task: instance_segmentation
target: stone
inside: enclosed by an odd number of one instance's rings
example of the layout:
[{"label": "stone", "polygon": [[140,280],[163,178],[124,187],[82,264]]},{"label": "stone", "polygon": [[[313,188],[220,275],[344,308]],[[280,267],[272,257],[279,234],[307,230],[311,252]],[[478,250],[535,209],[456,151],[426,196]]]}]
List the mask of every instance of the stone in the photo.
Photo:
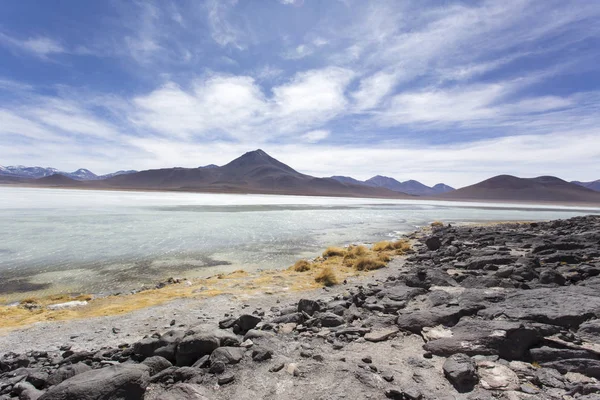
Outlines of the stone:
[{"label": "stone", "polygon": [[149,371],[150,377],[172,366],[171,362],[164,358],[160,356],[154,356],[145,359],[142,364],[149,367]]},{"label": "stone", "polygon": [[301,299],[298,303],[297,311],[300,313],[304,312],[310,316],[312,316],[315,312],[319,312],[321,309],[319,303],[313,300],[305,299]]},{"label": "stone", "polygon": [[395,327],[392,328],[382,329],[372,331],[364,335],[365,340],[372,342],[379,342],[387,340],[398,333],[399,329]]},{"label": "stone", "polygon": [[324,313],[320,313],[315,317],[320,323],[322,327],[336,327],[345,323],[345,322],[344,318],[340,316],[330,312],[326,312]]},{"label": "stone", "polygon": [[149,368],[143,365],[122,364],[117,366],[111,366],[101,369],[84,372],[66,380],[59,384],[50,388],[39,400],[134,400],[143,399],[149,378],[148,372]]},{"label": "stone", "polygon": [[555,369],[547,368],[541,368],[534,371],[533,382],[542,387],[550,387],[562,389],[566,387],[563,376]]},{"label": "stone", "polygon": [[489,319],[493,319],[501,315],[512,320],[525,320],[560,326],[566,328],[577,328],[586,321],[600,315],[600,299],[594,291],[581,287],[571,287],[546,288],[523,290],[507,295],[505,301],[496,305],[492,305],[482,310],[477,314]]},{"label": "stone", "polygon": [[577,372],[587,376],[595,378],[600,380],[600,360],[586,359],[579,359],[568,359],[550,362],[543,363],[542,366],[546,368],[553,368],[564,374],[568,372]]},{"label": "stone", "polygon": [[183,383],[177,383],[169,388],[166,392],[160,394],[160,400],[208,400],[211,398],[207,396],[207,390],[203,387],[199,385],[195,384]]},{"label": "stone", "polygon": [[237,364],[243,359],[246,349],[241,347],[220,347],[215,349],[210,356],[211,363],[220,361],[226,364]]},{"label": "stone", "polygon": [[385,397],[396,400],[421,400],[423,397],[422,393],[417,389],[413,387],[403,388],[404,389],[396,388],[390,388],[385,391]]},{"label": "stone", "polygon": [[261,320],[262,319],[258,317],[250,314],[245,314],[241,316],[236,320],[236,325],[240,328],[243,333],[255,328]]},{"label": "stone", "polygon": [[260,347],[253,349],[252,354],[252,359],[255,361],[260,362],[265,361],[272,358],[273,352],[272,350]]},{"label": "stone", "polygon": [[451,328],[452,332],[452,337],[444,337],[427,342],[422,348],[438,356],[449,356],[455,353],[464,353],[468,355],[497,355],[507,360],[522,359],[528,350],[540,341],[545,333],[545,326],[526,325],[516,322],[497,320],[491,321],[466,318]]},{"label": "stone", "polygon": [[48,380],[48,384],[52,386],[57,385],[65,380],[84,372],[90,371],[91,367],[84,363],[79,362],[79,363],[61,366],[53,373],[49,376]]},{"label": "stone", "polygon": [[592,319],[581,324],[578,329],[577,333],[580,338],[586,341],[598,344],[600,344],[600,319]]},{"label": "stone", "polygon": [[287,365],[286,372],[293,376],[299,376],[300,374],[299,368],[298,367],[296,363],[290,363]]},{"label": "stone", "polygon": [[428,342],[434,340],[442,338],[452,337],[453,334],[451,330],[443,327],[442,325],[439,325],[435,327],[424,327],[421,332],[421,336]]},{"label": "stone", "polygon": [[479,382],[484,389],[491,390],[498,390],[507,391],[516,390],[520,387],[518,375],[509,368],[496,362],[488,361],[481,361],[477,363],[477,373],[479,377]]},{"label": "stone", "polygon": [[235,379],[235,375],[231,372],[226,372],[224,373],[218,377],[218,384],[220,385],[224,385],[233,382]]},{"label": "stone", "polygon": [[220,331],[201,333],[193,333],[183,338],[179,344],[176,355],[176,362],[178,366],[189,366],[203,356],[208,354],[209,355],[216,349],[221,346],[239,345],[240,342],[237,336],[227,331],[220,330]]},{"label": "stone", "polygon": [[236,324],[237,318],[233,317],[229,317],[219,321],[219,328],[222,329],[227,329],[234,328],[232,327]]},{"label": "stone", "polygon": [[400,314],[396,322],[400,328],[414,333],[419,334],[424,327],[434,327],[440,324],[450,326],[455,325],[462,317],[474,314],[484,306],[478,305],[468,305],[464,306],[456,305],[442,306],[432,307],[426,310],[407,312]]},{"label": "stone", "polygon": [[428,237],[425,241],[425,244],[430,251],[434,251],[438,250],[441,246],[442,244],[440,238],[436,236],[430,236],[432,237]]},{"label": "stone", "polygon": [[466,354],[456,353],[447,358],[443,365],[443,370],[444,374],[450,383],[460,392],[467,392],[472,390],[474,386],[478,381],[475,362]]},{"label": "stone", "polygon": [[214,374],[218,374],[222,373],[226,370],[226,366],[224,362],[220,361],[212,362],[208,372]]},{"label": "stone", "polygon": [[33,385],[31,383],[22,381],[14,385],[13,392],[19,395],[19,400],[38,400],[44,393],[43,391],[39,390]]},{"label": "stone", "polygon": [[269,368],[269,372],[277,372],[281,370],[285,367],[285,364],[283,362],[279,362],[273,365],[273,366]]}]

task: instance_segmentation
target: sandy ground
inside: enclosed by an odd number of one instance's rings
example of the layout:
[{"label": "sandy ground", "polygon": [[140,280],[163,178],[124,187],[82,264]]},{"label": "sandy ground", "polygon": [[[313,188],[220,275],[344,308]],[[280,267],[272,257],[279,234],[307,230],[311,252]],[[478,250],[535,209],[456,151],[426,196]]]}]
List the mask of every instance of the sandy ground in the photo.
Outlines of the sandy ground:
[{"label": "sandy ground", "polygon": [[[74,350],[95,350],[105,347],[114,347],[124,343],[133,343],[154,332],[162,333],[174,328],[188,328],[204,325],[214,328],[226,314],[236,315],[262,309],[268,311],[271,307],[296,302],[302,298],[328,298],[344,292],[347,287],[361,284],[365,285],[376,280],[383,280],[392,274],[397,274],[404,262],[404,257],[398,257],[389,263],[388,267],[375,271],[371,274],[348,278],[347,285],[341,284],[330,288],[269,294],[254,291],[250,294],[227,294],[201,299],[178,299],[156,306],[141,309],[127,314],[61,321],[39,322],[27,327],[18,329],[0,329],[0,355],[11,351],[19,353],[35,350],[58,350],[61,346],[68,345]],[[173,319],[175,323],[171,326]]]}]

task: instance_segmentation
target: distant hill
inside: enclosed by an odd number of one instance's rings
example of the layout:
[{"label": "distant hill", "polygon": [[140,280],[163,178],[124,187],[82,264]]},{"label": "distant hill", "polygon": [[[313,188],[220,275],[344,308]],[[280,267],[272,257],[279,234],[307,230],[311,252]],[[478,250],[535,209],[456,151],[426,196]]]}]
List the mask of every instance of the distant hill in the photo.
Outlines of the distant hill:
[{"label": "distant hill", "polygon": [[580,186],[582,186],[592,190],[600,192],[600,178],[599,180],[588,182],[573,181],[570,183],[576,184]]},{"label": "distant hill", "polygon": [[171,168],[151,170],[109,178],[103,181],[110,187],[148,189],[178,190],[235,193],[256,193],[279,194],[369,197],[409,198],[410,196],[386,189],[357,184],[340,182],[330,178],[318,178],[302,174],[259,149],[249,152],[221,167],[216,166],[208,168]]},{"label": "distant hill", "polygon": [[499,175],[483,181],[479,183],[436,196],[441,199],[480,200],[520,201],[537,202],[568,202],[591,203],[600,203],[600,193],[588,189],[552,176],[543,176],[535,178],[523,178],[507,175]]},{"label": "distant hill", "polygon": [[420,196],[429,196],[454,190],[455,189],[442,183],[438,184],[433,187],[427,186],[415,180],[410,180],[403,182],[398,181],[394,178],[378,175],[364,181],[360,181],[350,177],[344,176],[332,176],[331,178],[344,183],[362,184],[374,187],[379,187],[403,193]]},{"label": "distant hill", "polygon": [[0,166],[0,176],[7,177],[7,176],[26,179],[38,179],[56,174],[60,174],[75,180],[84,181],[88,181],[105,179],[114,176],[137,172],[132,170],[126,171],[119,171],[104,175],[97,175],[87,169],[82,168],[72,172],[67,172],[61,171],[55,168],[33,167],[29,167],[20,165],[18,166],[8,166],[6,167]]},{"label": "distant hill", "polygon": [[79,187],[84,186],[84,183],[80,181],[67,177],[61,174],[52,175],[33,180],[31,183],[41,186],[64,187]]}]

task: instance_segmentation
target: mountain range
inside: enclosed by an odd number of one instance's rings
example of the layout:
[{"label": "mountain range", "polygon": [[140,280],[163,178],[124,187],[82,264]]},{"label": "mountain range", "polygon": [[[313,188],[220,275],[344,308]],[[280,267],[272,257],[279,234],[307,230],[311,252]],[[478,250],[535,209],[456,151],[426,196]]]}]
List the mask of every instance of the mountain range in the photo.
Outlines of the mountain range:
[{"label": "mountain range", "polygon": [[600,193],[600,178],[599,180],[588,182],[573,181],[570,183],[573,183],[587,188],[595,191],[599,191]]},{"label": "mountain range", "polygon": [[533,178],[521,178],[509,175],[499,175],[470,186],[439,195],[440,199],[465,200],[486,200],[509,201],[548,202],[600,203],[600,193],[579,185],[551,176],[544,176]]},{"label": "mountain range", "polygon": [[521,178],[508,175],[502,175],[456,190],[443,183],[430,187],[413,180],[401,182],[389,177],[379,175],[364,181],[344,176],[335,176],[328,178],[318,178],[298,172],[259,149],[249,152],[222,166],[208,165],[195,168],[168,168],[139,171],[120,171],[110,174],[98,176],[83,168],[68,174],[51,168],[29,167],[0,167],[0,183],[11,184],[23,184],[31,186],[80,188],[91,189],[119,189],[164,190],[222,193],[254,193],[300,195],[390,198],[414,199],[417,195],[423,198],[446,200],[483,200],[498,201],[600,203],[600,192],[592,190],[600,182],[567,182],[555,177],[545,176],[534,178]]},{"label": "mountain range", "polygon": [[377,175],[365,181],[361,181],[347,176],[332,176],[331,178],[344,183],[360,184],[375,187],[382,187],[394,191],[419,196],[429,196],[444,193],[455,190],[454,188],[442,183],[437,184],[432,187],[427,186],[415,180],[409,180],[401,182],[393,178],[379,175]]},{"label": "mountain range", "polygon": [[102,175],[97,175],[87,169],[82,168],[72,172],[61,171],[55,168],[33,167],[29,167],[20,165],[18,166],[0,166],[0,176],[8,176],[18,178],[33,179],[37,179],[56,174],[60,174],[72,179],[81,181],[98,180],[106,179],[114,176],[138,172],[133,170],[125,171],[118,171],[113,173]]}]

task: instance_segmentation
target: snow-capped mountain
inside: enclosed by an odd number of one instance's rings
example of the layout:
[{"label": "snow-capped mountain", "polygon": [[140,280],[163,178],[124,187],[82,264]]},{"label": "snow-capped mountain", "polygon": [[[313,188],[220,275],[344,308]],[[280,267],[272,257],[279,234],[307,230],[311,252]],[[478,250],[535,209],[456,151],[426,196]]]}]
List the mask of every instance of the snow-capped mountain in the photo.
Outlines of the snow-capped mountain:
[{"label": "snow-capped mountain", "polygon": [[19,165],[20,166],[0,166],[0,176],[6,176],[29,179],[38,179],[56,174],[60,174],[73,179],[83,181],[106,179],[114,176],[138,172],[133,170],[123,171],[119,171],[112,173],[98,176],[89,170],[82,168],[72,172],[61,171],[55,168],[31,167]]}]

